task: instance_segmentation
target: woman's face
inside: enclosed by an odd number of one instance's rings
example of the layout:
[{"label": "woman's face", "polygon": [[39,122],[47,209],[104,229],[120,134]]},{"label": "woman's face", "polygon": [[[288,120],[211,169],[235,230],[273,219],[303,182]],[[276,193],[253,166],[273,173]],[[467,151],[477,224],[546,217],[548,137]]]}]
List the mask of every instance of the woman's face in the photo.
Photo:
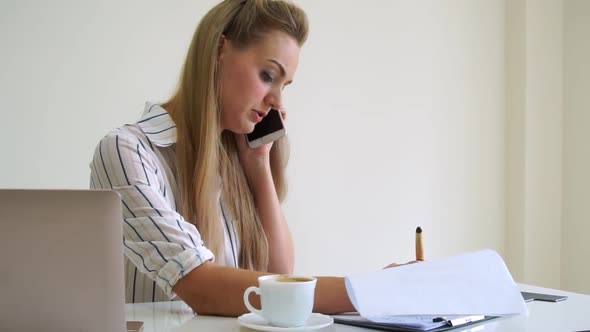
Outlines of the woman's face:
[{"label": "woman's face", "polygon": [[225,39],[221,49],[219,58],[221,70],[221,109],[220,122],[222,130],[229,130],[235,133],[244,134],[252,132],[256,123],[260,122],[271,108],[279,109],[283,107],[282,100],[282,92],[285,86],[291,83],[298,64],[300,47],[293,38],[282,32],[273,32],[268,34],[260,42],[245,49],[236,49],[229,40]]}]

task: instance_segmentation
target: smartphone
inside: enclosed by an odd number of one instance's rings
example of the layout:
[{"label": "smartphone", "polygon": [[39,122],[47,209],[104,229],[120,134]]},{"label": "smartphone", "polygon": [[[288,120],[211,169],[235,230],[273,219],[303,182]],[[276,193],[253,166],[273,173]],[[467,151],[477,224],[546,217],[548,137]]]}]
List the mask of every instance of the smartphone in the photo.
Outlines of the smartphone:
[{"label": "smartphone", "polygon": [[535,300],[550,302],[557,302],[562,301],[567,299],[568,297],[564,295],[554,295],[537,293],[525,292],[521,292],[522,295],[526,303],[527,302]]},{"label": "smartphone", "polygon": [[249,147],[252,148],[256,148],[268,143],[275,141],[286,134],[286,130],[280,112],[275,109],[271,109],[265,117],[260,122],[256,124],[253,131],[245,136]]}]

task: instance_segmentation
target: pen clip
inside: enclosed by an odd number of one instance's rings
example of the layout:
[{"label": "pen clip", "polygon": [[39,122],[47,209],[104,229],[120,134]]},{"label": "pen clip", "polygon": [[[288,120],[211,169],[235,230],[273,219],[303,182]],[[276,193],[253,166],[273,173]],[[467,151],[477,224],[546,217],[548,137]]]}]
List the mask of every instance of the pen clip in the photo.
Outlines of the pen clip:
[{"label": "pen clip", "polygon": [[481,315],[474,315],[470,316],[467,316],[455,318],[448,319],[447,317],[437,317],[432,320],[435,323],[444,322],[448,326],[455,327],[471,323],[474,323],[485,319],[485,316]]},{"label": "pen clip", "polygon": [[477,322],[485,319],[485,315],[473,315],[469,316],[461,317],[454,319],[448,319],[447,321],[447,325],[454,327]]}]

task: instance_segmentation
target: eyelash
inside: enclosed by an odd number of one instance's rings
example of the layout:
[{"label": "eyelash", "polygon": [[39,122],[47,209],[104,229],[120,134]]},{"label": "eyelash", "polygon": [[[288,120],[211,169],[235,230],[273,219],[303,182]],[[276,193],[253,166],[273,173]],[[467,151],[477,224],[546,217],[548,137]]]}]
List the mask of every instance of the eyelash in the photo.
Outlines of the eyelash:
[{"label": "eyelash", "polygon": [[266,71],[262,71],[260,75],[262,80],[266,83],[271,84],[274,82],[274,78]]}]

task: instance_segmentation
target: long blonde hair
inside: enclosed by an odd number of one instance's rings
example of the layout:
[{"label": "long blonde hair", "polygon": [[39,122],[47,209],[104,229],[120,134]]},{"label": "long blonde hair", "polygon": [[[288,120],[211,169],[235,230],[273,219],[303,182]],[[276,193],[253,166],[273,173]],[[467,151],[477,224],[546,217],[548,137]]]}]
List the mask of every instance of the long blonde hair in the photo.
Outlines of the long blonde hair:
[{"label": "long blonde hair", "polygon": [[[268,264],[268,243],[256,209],[253,196],[239,161],[236,143],[232,132],[220,132],[220,103],[219,98],[220,70],[217,59],[220,42],[222,35],[239,48],[246,48],[262,40],[267,33],[277,31],[287,33],[301,46],[307,38],[308,26],[306,15],[300,8],[286,1],[276,0],[225,0],[210,10],[200,22],[194,34],[182,72],[176,94],[163,106],[173,109],[171,114],[176,124],[177,130],[176,159],[183,218],[197,226],[207,247],[219,258],[223,256],[224,248],[223,226],[220,222],[220,207],[217,194],[221,188],[222,201],[234,220],[240,241],[239,267],[266,271]],[[285,137],[274,143],[270,153],[270,162],[274,184],[281,203],[287,193],[285,171],[288,158],[288,143]]]}]

